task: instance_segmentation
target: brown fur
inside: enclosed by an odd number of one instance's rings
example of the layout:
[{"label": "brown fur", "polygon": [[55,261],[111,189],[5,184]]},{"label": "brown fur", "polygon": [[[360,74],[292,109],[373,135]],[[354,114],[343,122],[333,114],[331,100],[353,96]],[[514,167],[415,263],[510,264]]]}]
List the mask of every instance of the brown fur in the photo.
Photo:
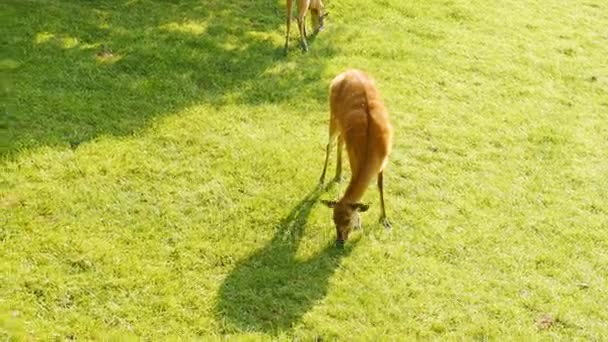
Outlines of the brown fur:
[{"label": "brown fur", "polygon": [[[308,52],[308,44],[306,40],[307,34],[305,20],[307,12],[309,9],[312,16],[311,18],[314,26],[314,31],[317,32],[323,27],[323,22],[325,14],[323,12],[324,6],[321,0],[297,0],[297,14],[296,18],[299,30],[303,50]],[[294,0],[287,0],[287,11],[286,32],[285,53],[287,53],[289,41],[291,23],[292,9]]]},{"label": "brown fur", "polygon": [[373,178],[377,176],[381,202],[381,221],[388,229],[390,225],[387,219],[384,206],[383,185],[383,171],[388,161],[388,157],[391,151],[393,131],[388,117],[388,113],[382,102],[378,91],[373,80],[363,72],[358,70],[349,70],[339,75],[330,83],[330,119],[329,140],[326,150],[325,164],[321,177],[321,183],[323,183],[333,142],[338,139],[336,179],[341,179],[341,156],[342,144],[346,145],[351,171],[351,179],[343,196],[339,201],[325,203],[334,209],[333,219],[336,225],[338,241],[345,241],[348,237],[350,230],[360,224],[358,213],[367,210],[367,207],[359,202]]}]

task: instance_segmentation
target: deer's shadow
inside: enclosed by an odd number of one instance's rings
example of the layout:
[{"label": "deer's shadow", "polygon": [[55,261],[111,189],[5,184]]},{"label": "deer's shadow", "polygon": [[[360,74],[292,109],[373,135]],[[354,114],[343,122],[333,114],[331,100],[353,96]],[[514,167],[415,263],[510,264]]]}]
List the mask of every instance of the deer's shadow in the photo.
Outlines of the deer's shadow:
[{"label": "deer's shadow", "polygon": [[281,221],[273,239],[264,247],[238,264],[234,270],[225,280],[219,292],[217,307],[217,314],[221,321],[225,322],[227,330],[246,331],[259,331],[273,333],[289,329],[320,300],[326,295],[329,279],[340,264],[342,258],[348,255],[355,246],[351,245],[343,249],[337,249],[333,244],[329,244],[314,256],[304,261],[295,260],[295,255],[310,213],[324,189],[319,188],[312,191],[293,208],[287,217]]}]

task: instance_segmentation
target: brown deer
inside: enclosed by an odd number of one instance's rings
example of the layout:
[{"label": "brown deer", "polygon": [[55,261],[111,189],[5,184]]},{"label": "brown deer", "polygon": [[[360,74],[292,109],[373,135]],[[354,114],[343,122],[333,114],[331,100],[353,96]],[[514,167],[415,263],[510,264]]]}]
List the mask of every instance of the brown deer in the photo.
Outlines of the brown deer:
[{"label": "brown deer", "polygon": [[358,70],[347,70],[333,79],[330,86],[330,108],[329,141],[326,148],[325,164],[319,181],[323,185],[333,141],[338,138],[336,175],[335,179],[339,181],[342,176],[342,148],[345,143],[351,168],[351,179],[344,194],[339,201],[323,201],[328,207],[333,208],[333,220],[336,226],[337,236],[336,244],[341,247],[347,239],[349,234],[353,227],[360,228],[361,224],[359,213],[367,211],[370,206],[359,202],[373,178],[377,175],[377,183],[380,194],[381,214],[380,220],[386,229],[391,227],[386,215],[383,192],[383,171],[387,163],[392,146],[393,130],[389,120],[388,113],[380,98],[379,93],[373,80],[363,72]]},{"label": "brown deer", "polygon": [[[312,15],[311,20],[313,25],[318,25],[314,29],[315,34],[316,33],[324,29],[324,19],[327,14],[323,12],[324,6],[321,0],[297,0],[297,17],[296,17],[300,34],[302,47],[305,52],[308,51],[308,45],[306,39],[307,35],[305,21],[305,17],[309,9]],[[285,53],[287,53],[289,41],[291,21],[292,14],[293,0],[287,0],[287,13],[286,32]]]}]

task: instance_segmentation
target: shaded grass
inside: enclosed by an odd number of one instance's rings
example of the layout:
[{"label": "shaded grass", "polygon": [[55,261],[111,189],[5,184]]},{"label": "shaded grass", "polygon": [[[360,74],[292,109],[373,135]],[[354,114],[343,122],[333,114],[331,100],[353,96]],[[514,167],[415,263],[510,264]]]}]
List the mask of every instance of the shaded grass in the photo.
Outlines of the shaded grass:
[{"label": "shaded grass", "polygon": [[[11,82],[5,86],[7,100],[4,106],[2,154],[10,157],[20,150],[46,145],[75,146],[101,135],[123,135],[132,133],[144,127],[154,118],[202,101],[219,106],[228,102],[253,104],[285,102],[300,92],[319,101],[326,96],[318,81],[324,62],[318,58],[303,60],[305,68],[297,71],[295,64],[283,63],[275,65],[282,57],[282,50],[274,44],[277,38],[275,31],[282,22],[282,12],[276,4],[259,5],[218,1],[199,2],[111,1],[95,5],[85,2],[62,2],[26,1],[7,5],[4,41],[6,72]],[[325,56],[331,55],[333,50],[326,45],[317,47]],[[295,86],[302,83],[311,84],[309,88]]]},{"label": "shaded grass", "polygon": [[[303,339],[451,338],[480,339],[603,339],[607,338],[608,208],[608,122],[607,7],[600,1],[509,1],[499,2],[429,1],[422,3],[348,0],[329,3],[331,19],[306,56],[293,49],[283,58],[283,3],[114,1],[94,3],[33,1],[2,3],[3,110],[0,209],[0,336],[21,338],[208,337]],[[373,207],[363,216],[365,228],[343,255],[330,248],[335,235],[329,210],[313,205],[321,193],[313,191],[322,166],[327,127],[327,83],[347,66],[361,67],[376,77],[391,114],[397,137],[386,180],[387,209],[395,228],[389,235],[376,223],[378,194],[370,189],[365,198]],[[337,197],[342,185],[329,189],[323,198]]]}]

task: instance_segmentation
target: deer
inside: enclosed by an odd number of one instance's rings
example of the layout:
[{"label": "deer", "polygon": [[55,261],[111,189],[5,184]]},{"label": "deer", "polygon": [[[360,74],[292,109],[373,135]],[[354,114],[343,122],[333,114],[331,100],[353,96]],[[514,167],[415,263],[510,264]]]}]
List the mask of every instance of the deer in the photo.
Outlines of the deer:
[{"label": "deer", "polygon": [[[305,20],[307,12],[309,9],[312,15],[311,20],[313,25],[317,25],[314,29],[314,33],[317,33],[323,30],[324,26],[324,19],[327,15],[327,13],[323,13],[324,6],[321,0],[297,0],[297,14],[296,18],[298,25],[302,47],[304,52],[308,52],[308,44],[306,40],[307,34]],[[287,10],[286,33],[286,38],[284,51],[286,54],[288,50],[290,31],[292,14],[293,0],[287,0]]]},{"label": "deer", "polygon": [[386,215],[383,190],[383,175],[392,147],[393,129],[389,121],[388,113],[382,101],[374,80],[361,70],[350,69],[340,74],[331,81],[329,98],[330,104],[329,139],[326,148],[326,152],[323,170],[319,182],[323,186],[333,143],[337,140],[337,157],[336,174],[334,180],[338,182],[342,180],[342,151],[345,144],[350,165],[351,173],[350,181],[342,197],[336,201],[321,200],[324,204],[333,209],[333,220],[337,231],[336,245],[342,248],[353,228],[361,228],[361,220],[359,214],[368,210],[370,205],[359,203],[372,179],[377,176],[377,184],[380,196],[381,213],[380,221],[386,229],[390,229],[391,225]]}]

